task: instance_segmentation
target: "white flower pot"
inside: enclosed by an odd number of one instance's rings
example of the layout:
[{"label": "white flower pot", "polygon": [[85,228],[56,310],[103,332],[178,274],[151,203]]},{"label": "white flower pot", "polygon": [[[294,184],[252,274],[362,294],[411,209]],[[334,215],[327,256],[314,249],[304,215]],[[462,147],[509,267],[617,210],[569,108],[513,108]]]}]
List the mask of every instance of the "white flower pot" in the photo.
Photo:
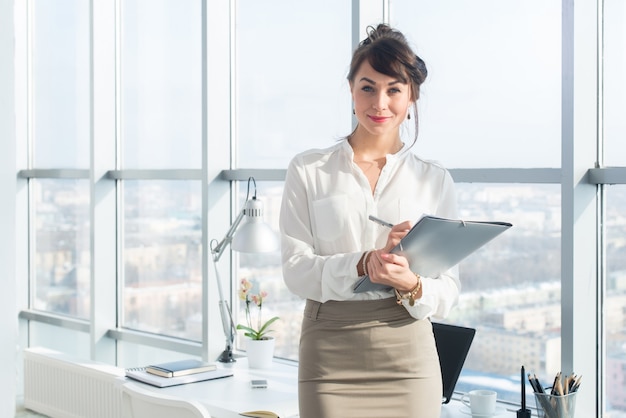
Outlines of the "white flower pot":
[{"label": "white flower pot", "polygon": [[268,339],[262,340],[258,340],[246,339],[246,348],[248,360],[248,364],[250,368],[262,369],[266,369],[271,367],[273,359],[275,341],[273,337],[268,337]]}]

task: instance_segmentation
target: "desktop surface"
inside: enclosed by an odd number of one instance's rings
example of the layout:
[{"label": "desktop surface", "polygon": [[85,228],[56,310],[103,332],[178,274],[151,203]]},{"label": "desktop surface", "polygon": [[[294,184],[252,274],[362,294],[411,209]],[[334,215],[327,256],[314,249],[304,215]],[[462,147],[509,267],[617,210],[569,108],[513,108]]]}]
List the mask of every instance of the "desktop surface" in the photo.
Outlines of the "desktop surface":
[{"label": "desktop surface", "polygon": [[[164,388],[156,387],[139,382],[144,388],[154,392],[200,402],[209,410],[212,418],[241,418],[240,412],[260,410],[266,410],[274,412],[282,418],[298,418],[297,377],[297,367],[290,364],[274,361],[270,369],[248,369],[247,358],[238,358],[236,363],[222,365],[218,362],[218,368],[232,368],[234,376]],[[267,388],[252,388],[250,381],[254,379],[267,379]]]},{"label": "desktop surface", "polygon": [[[218,379],[162,388],[153,386],[139,382],[144,388],[154,392],[196,401],[202,403],[210,413],[212,418],[241,418],[240,413],[249,411],[262,410],[272,411],[282,418],[299,418],[298,403],[297,367],[293,364],[275,360],[270,369],[249,369],[246,358],[238,358],[236,362],[228,365],[218,364],[218,368],[232,368],[233,376]],[[442,405],[441,418],[457,418],[468,417],[465,406],[459,400],[453,400],[449,403]],[[250,382],[254,379],[267,379],[267,388],[252,388]],[[515,412],[499,408],[503,412],[495,417],[515,417]]]}]

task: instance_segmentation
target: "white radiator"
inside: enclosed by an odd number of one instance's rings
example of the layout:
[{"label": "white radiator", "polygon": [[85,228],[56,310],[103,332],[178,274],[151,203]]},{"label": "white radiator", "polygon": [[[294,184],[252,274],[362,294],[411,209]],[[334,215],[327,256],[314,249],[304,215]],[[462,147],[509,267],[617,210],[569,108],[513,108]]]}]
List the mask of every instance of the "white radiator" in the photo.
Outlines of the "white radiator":
[{"label": "white radiator", "polygon": [[119,377],[124,376],[124,370],[113,366],[89,361],[78,361],[58,352],[42,348],[29,348],[24,350],[24,407],[31,410],[56,418],[118,418],[122,416],[120,382]]}]

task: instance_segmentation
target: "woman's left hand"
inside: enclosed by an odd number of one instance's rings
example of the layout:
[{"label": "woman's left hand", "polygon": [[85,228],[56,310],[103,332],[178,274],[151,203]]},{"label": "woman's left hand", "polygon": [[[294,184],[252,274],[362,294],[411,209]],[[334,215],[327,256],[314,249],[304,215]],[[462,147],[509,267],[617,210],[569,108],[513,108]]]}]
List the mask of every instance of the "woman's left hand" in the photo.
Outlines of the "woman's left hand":
[{"label": "woman's left hand", "polygon": [[407,259],[403,256],[386,252],[383,250],[376,250],[371,253],[367,265],[367,271],[371,281],[377,283],[388,285],[393,287],[401,291],[405,292],[409,291],[415,287],[416,276],[410,269]]}]

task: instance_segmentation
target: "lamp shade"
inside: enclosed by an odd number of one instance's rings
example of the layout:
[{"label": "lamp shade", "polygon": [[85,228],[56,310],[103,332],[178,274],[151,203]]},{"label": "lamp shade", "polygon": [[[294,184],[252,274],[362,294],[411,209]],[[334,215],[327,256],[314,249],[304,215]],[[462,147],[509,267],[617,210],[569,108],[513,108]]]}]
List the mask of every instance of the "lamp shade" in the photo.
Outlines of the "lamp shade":
[{"label": "lamp shade", "polygon": [[237,231],[233,237],[231,245],[232,249],[239,252],[257,253],[270,252],[277,250],[279,247],[279,241],[274,231],[263,220],[263,204],[254,197],[246,201],[246,204],[244,209],[245,221]]}]

